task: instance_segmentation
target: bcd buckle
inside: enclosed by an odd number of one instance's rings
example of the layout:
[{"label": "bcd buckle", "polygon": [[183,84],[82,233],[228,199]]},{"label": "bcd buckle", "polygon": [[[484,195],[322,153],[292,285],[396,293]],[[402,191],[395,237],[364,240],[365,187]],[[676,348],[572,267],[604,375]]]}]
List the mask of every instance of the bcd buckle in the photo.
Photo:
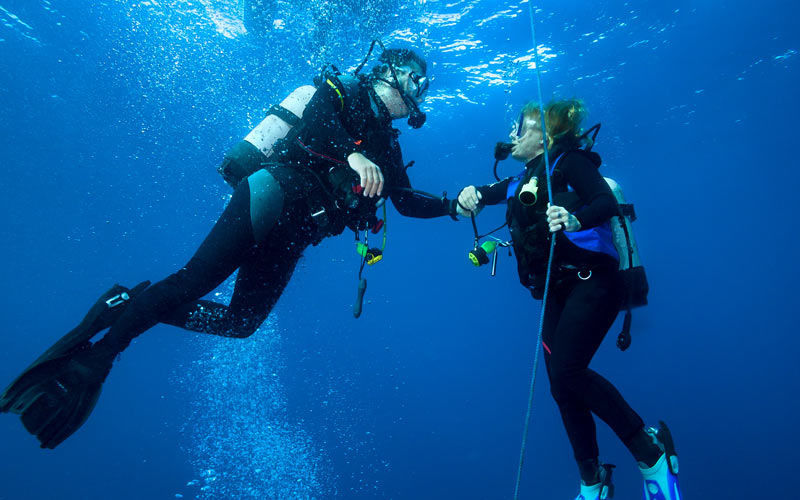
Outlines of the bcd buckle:
[{"label": "bcd buckle", "polygon": [[127,292],[123,292],[110,298],[105,301],[109,308],[113,308],[123,304],[131,298]]},{"label": "bcd buckle", "polygon": [[328,225],[329,221],[328,215],[326,210],[323,206],[320,209],[311,213],[312,220],[314,221],[319,228],[324,228]]}]

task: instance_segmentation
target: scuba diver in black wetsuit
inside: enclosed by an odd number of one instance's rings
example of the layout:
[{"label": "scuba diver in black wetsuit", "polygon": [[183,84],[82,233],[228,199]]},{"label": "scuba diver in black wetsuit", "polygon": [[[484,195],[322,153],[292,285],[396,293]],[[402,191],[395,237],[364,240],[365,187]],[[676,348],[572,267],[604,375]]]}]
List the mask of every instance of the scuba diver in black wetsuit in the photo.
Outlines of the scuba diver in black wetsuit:
[{"label": "scuba diver in black wetsuit", "polygon": [[[359,231],[380,225],[374,212],[386,192],[400,213],[411,217],[430,218],[459,213],[455,201],[427,196],[411,190],[392,120],[409,116],[409,124],[418,129],[426,117],[418,108],[428,87],[425,60],[409,49],[384,50],[370,75],[345,76],[334,69],[324,72],[299,109],[296,102],[288,109],[273,108],[270,116],[279,115],[284,129],[276,135],[274,119],[247,136],[253,141],[238,145],[226,158],[219,170],[235,188],[231,201],[192,258],[179,271],[150,286],[147,281],[130,290],[115,284],[91,309],[82,323],[48,350],[0,395],[0,411],[19,413],[26,429],[40,440],[42,448],[53,448],[76,431],[90,415],[115,358],[139,335],[161,322],[200,332],[233,337],[248,337],[261,325],[280,296],[305,248],[348,228]],[[238,269],[235,289],[229,305],[200,300]],[[106,328],[110,330],[93,345],[89,340]],[[268,154],[258,147],[269,147]]]},{"label": "scuba diver in black wetsuit", "polygon": [[643,421],[608,380],[589,368],[592,359],[626,299],[626,285],[622,279],[618,252],[614,245],[610,221],[621,214],[615,196],[598,169],[601,163],[599,154],[580,148],[587,137],[579,132],[585,113],[584,104],[577,99],[552,102],[545,110],[553,199],[548,199],[540,109],[537,103],[526,104],[510,136],[512,141],[506,148],[514,158],[525,163],[525,169],[518,176],[480,187],[468,186],[459,193],[458,202],[463,209],[477,213],[482,206],[507,202],[507,219],[521,282],[538,301],[543,298],[551,237],[556,237],[553,267],[543,325],[542,340],[552,394],[558,406],[577,461],[581,479],[580,493],[576,500],[601,500],[612,496],[611,465],[600,463],[593,413],[606,422],[627,447],[638,462],[645,480],[645,500],[680,500],[677,479],[677,457],[669,430],[662,422],[659,429],[645,429]]}]

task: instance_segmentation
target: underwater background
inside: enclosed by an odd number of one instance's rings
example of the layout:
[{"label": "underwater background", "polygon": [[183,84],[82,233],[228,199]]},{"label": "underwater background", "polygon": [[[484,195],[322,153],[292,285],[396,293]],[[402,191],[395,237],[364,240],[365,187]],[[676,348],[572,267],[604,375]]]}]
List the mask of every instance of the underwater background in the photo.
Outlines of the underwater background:
[{"label": "underwater background", "polygon": [[[425,53],[433,80],[427,101],[428,123],[417,131],[397,121],[413,187],[437,193],[492,181],[493,145],[505,138],[522,105],[537,95],[528,1],[274,0],[202,0],[96,1],[0,0],[0,251],[1,273],[0,386],[4,387],[41,352],[77,323],[99,294],[113,284],[162,279],[187,261],[225,206],[231,191],[215,171],[225,152],[262,119],[269,106],[312,79],[326,61],[353,70],[375,37]],[[469,221],[409,219],[389,208],[386,259],[366,271],[369,284],[364,313],[357,321],[351,314],[359,262],[349,232],[309,249],[271,317],[254,336],[243,340],[210,337],[160,325],[137,339],[117,363],[87,424],[55,450],[41,450],[14,415],[0,415],[0,499],[316,498],[499,499],[512,497],[540,307],[518,283],[514,259],[501,253],[495,278],[467,262],[473,234]],[[611,380],[649,425],[663,419],[671,426],[680,456],[682,490],[688,499],[786,498],[795,492],[800,387],[798,313],[797,133],[800,36],[795,2],[602,1],[537,1],[536,20],[544,98],[581,96],[591,110],[586,125],[603,122],[595,149],[604,157],[603,173],[619,181],[640,217],[634,228],[651,287],[650,305],[634,312],[632,348],[622,354],[613,344],[620,324],[614,326],[591,366]],[[520,498],[571,499],[578,493],[577,470],[541,365]],[[603,423],[598,424],[602,460],[619,465],[614,474],[618,500],[641,498],[641,479],[635,462]],[[477,219],[485,231],[503,223],[504,207],[489,207]],[[226,301],[233,289],[230,280],[214,293]],[[515,174],[520,165],[504,162],[500,175]]]}]

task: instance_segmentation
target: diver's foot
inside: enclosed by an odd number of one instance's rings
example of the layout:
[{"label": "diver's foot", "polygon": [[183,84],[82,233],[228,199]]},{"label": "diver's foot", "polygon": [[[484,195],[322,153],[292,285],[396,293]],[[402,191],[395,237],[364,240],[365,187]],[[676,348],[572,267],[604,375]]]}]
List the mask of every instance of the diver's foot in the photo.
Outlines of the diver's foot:
[{"label": "diver's foot", "polygon": [[669,430],[665,423],[661,421],[658,429],[651,428],[646,431],[658,446],[662,449],[663,453],[654,466],[647,468],[640,467],[644,480],[644,500],[682,500],[678,479],[679,465],[673,439]]},{"label": "diver's foot", "polygon": [[[40,356],[34,362],[26,371],[32,369],[38,364],[44,361],[64,356],[74,351],[81,351],[89,345],[91,339],[104,330],[112,326],[121,315],[127,307],[131,300],[147,288],[151,282],[145,281],[130,289],[126,287],[116,284],[98,298],[96,302],[88,311],[80,323],[57,341]],[[4,392],[0,397],[0,411],[3,411],[3,402],[7,396]]]},{"label": "diver's foot", "polygon": [[604,500],[612,498],[614,493],[614,486],[611,479],[612,472],[615,465],[609,464],[601,464],[598,472],[599,482],[591,485],[587,485],[581,480],[580,492],[575,500]]}]

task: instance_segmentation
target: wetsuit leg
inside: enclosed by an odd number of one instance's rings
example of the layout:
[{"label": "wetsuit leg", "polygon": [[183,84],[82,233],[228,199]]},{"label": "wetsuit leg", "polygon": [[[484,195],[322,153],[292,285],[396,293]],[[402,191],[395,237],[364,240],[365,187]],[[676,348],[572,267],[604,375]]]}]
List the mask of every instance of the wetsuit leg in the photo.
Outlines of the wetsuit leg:
[{"label": "wetsuit leg", "polygon": [[169,317],[167,323],[194,331],[228,337],[244,338],[253,334],[268,316],[290,279],[302,252],[290,251],[283,242],[275,241],[276,244],[262,247],[245,261],[240,267],[230,305],[203,300],[183,306]]},{"label": "wetsuit leg", "polygon": [[[164,322],[172,325],[194,331],[229,337],[244,338],[254,333],[268,315],[279,298],[292,275],[297,262],[310,241],[310,237],[302,205],[290,205],[284,208],[282,191],[270,174],[263,170],[249,177],[251,223],[256,233],[261,235],[252,252],[248,252],[240,267],[230,305],[204,300],[184,304],[173,312]],[[279,221],[272,227],[268,221]]]},{"label": "wetsuit leg", "polygon": [[587,367],[617,315],[622,289],[617,272],[607,272],[597,272],[587,281],[577,280],[563,289],[553,291],[555,306],[546,312],[543,340],[546,345],[545,357],[551,384],[551,392],[557,403],[576,458],[579,462],[597,457],[599,453],[596,438],[596,429],[592,413],[601,418],[624,442],[643,428],[643,421],[626,402],[614,386],[599,374]]},{"label": "wetsuit leg", "polygon": [[258,149],[257,147],[246,141],[240,141],[227,152],[221,164],[217,170],[223,178],[231,187],[236,188],[240,182],[258,170],[262,168],[262,165],[267,159]]},{"label": "wetsuit leg", "polygon": [[[251,261],[261,252],[257,245],[251,221],[251,188],[249,179],[237,186],[230,202],[217,222],[192,258],[182,269],[150,287],[135,298],[105,336],[96,344],[96,348],[112,355],[125,349],[132,339],[158,323],[174,316],[176,311],[188,304],[196,304],[197,299],[212,291],[245,262]],[[280,210],[265,209],[261,213],[274,215],[273,221],[260,221],[260,232],[264,235],[264,228],[278,224],[282,215]],[[273,201],[279,198],[282,204],[282,195],[279,191],[272,196]],[[288,232],[292,229],[286,225]],[[272,186],[277,189],[277,183]]]}]

